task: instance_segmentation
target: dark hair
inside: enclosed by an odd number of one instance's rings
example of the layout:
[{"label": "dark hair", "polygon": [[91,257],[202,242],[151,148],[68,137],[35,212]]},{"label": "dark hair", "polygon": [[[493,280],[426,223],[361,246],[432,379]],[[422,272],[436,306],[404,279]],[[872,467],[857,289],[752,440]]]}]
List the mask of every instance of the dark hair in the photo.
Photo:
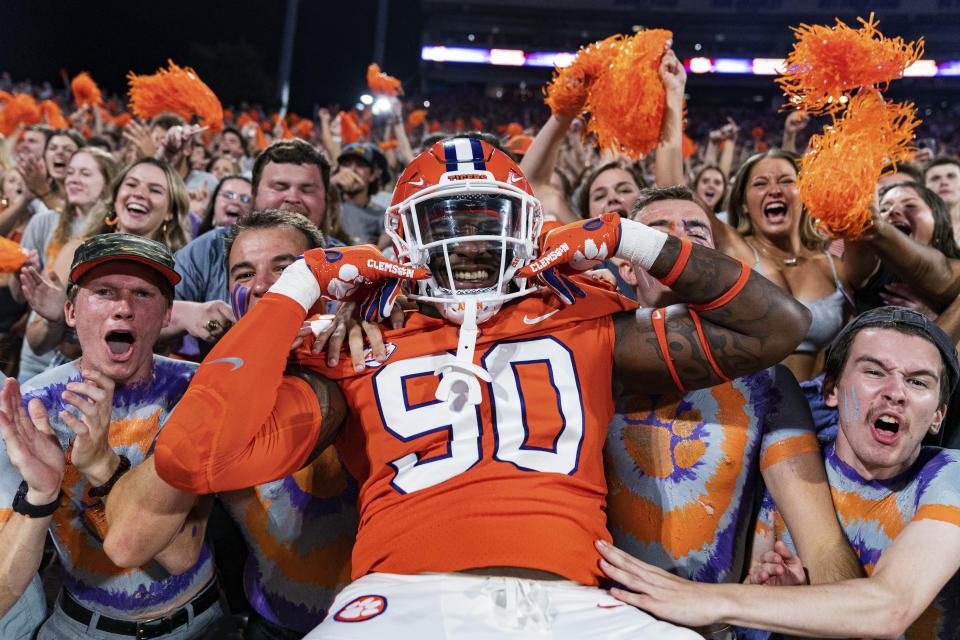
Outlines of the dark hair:
[{"label": "dark hair", "polygon": [[[799,175],[799,159],[795,153],[778,148],[774,148],[765,152],[756,154],[747,159],[738,170],[729,194],[728,205],[728,216],[729,224],[735,228],[743,237],[753,234],[752,224],[749,215],[744,206],[746,192],[750,175],[754,167],[761,161],[767,159],[781,159],[789,161]],[[819,250],[829,242],[817,232],[814,219],[806,211],[802,210],[799,230],[801,242],[806,249]]]},{"label": "dark hair", "polygon": [[210,230],[214,227],[214,214],[215,204],[218,196],[225,183],[230,180],[241,180],[248,184],[252,184],[249,179],[241,175],[233,174],[225,177],[219,181],[211,197],[197,230],[196,235],[198,236]]},{"label": "dark hair", "polygon": [[710,171],[715,171],[721,174],[722,192],[717,204],[713,208],[713,212],[716,213],[718,207],[723,207],[728,192],[729,182],[725,173],[717,165],[703,165],[695,175],[690,187],[696,194],[699,182],[705,172]]},{"label": "dark hair", "polygon": [[609,161],[592,170],[583,182],[581,186],[577,204],[581,217],[588,218],[589,214],[590,191],[595,180],[604,172],[611,169],[621,169],[629,173],[632,177],[638,189],[644,189],[649,187],[641,171],[637,169],[634,165],[623,166],[617,161]]},{"label": "dark hair", "polygon": [[325,237],[335,237],[344,241],[343,233],[339,222],[339,192],[330,186],[330,164],[324,153],[303,139],[295,139],[275,141],[259,152],[255,160],[252,172],[252,180],[253,192],[256,197],[264,168],[268,163],[287,164],[312,164],[318,166],[325,191],[325,210],[321,229]]},{"label": "dark hair", "polygon": [[938,156],[932,160],[924,167],[923,174],[924,181],[925,183],[927,174],[933,167],[944,165],[954,165],[960,168],[960,159],[953,156]]},{"label": "dark hair", "polygon": [[55,130],[49,124],[39,123],[37,124],[29,125],[24,128],[24,131],[38,132],[42,133],[45,137],[45,139],[49,137]]},{"label": "dark hair", "polygon": [[884,166],[882,172],[886,175],[890,175],[898,173],[908,175],[915,183],[924,184],[924,171],[911,162],[905,162],[897,164],[891,162]]},{"label": "dark hair", "polygon": [[180,116],[174,113],[164,112],[155,117],[150,127],[152,129],[158,127],[167,130],[175,126],[181,126],[186,124],[186,121]]},{"label": "dark hair", "polygon": [[209,159],[206,165],[204,170],[209,173],[212,173],[213,166],[218,160],[223,159],[227,159],[231,164],[233,168],[234,173],[238,172],[240,168],[237,162],[233,157],[226,154],[220,154],[222,155],[213,156]]},{"label": "dark hair", "polygon": [[883,197],[894,188],[905,188],[912,189],[921,198],[931,211],[934,221],[934,228],[929,245],[938,250],[950,259],[960,259],[960,251],[955,240],[952,225],[952,219],[947,205],[936,193],[917,182],[901,182],[886,186],[880,193],[878,202],[882,201]]},{"label": "dark hair", "polygon": [[[863,313],[852,321],[840,333],[826,350],[823,386],[824,393],[836,385],[846,366],[854,339],[863,329],[874,328],[891,329],[906,335],[918,336],[930,342],[936,347],[940,356],[940,373],[939,404],[947,404],[953,389],[952,368],[948,365],[941,348],[928,331],[921,326],[892,317],[898,308],[894,307],[877,307]],[[917,313],[903,308],[902,312]],[[933,322],[926,320],[934,327]]]},{"label": "dark hair", "polygon": [[248,156],[249,154],[247,142],[240,130],[234,127],[230,126],[225,126],[221,133],[221,138],[229,133],[234,134],[240,141],[244,156]]},{"label": "dark hair", "polygon": [[51,141],[54,137],[64,136],[62,137],[67,137],[77,145],[78,149],[85,145],[85,140],[82,135],[71,129],[59,129],[55,130],[52,130],[46,138],[44,148],[44,154]]},{"label": "dark hair", "polygon": [[641,189],[634,204],[633,208],[630,214],[630,218],[633,219],[646,207],[655,202],[667,200],[677,200],[693,202],[699,206],[706,214],[707,210],[705,205],[690,188],[684,185],[675,185],[666,187],[648,187]]},{"label": "dark hair", "polygon": [[256,210],[240,218],[225,237],[225,254],[226,268],[229,269],[229,257],[233,246],[238,236],[247,231],[266,229],[284,226],[292,228],[302,233],[306,240],[308,250],[325,246],[325,241],[322,232],[307,218],[297,213],[275,209],[267,209],[265,210]]},{"label": "dark hair", "polygon": [[90,137],[86,142],[86,146],[99,148],[109,152],[113,150],[113,145],[109,138],[100,135]]}]

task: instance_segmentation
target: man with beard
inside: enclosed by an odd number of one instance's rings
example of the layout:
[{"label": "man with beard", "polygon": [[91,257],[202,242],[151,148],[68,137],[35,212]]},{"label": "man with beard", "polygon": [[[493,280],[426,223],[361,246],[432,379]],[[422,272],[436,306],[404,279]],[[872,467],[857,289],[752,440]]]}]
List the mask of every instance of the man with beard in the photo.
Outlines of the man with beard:
[{"label": "man with beard", "polygon": [[378,191],[382,175],[382,170],[375,155],[380,153],[371,143],[356,143],[345,146],[338,159],[338,168],[331,178],[331,182],[339,188],[341,195],[341,225],[344,231],[360,243],[377,244],[384,231],[384,208],[370,202],[371,196]]},{"label": "man with beard", "polygon": [[[258,154],[253,170],[252,181],[255,209],[278,209],[297,213],[307,218],[322,231],[329,245],[336,246],[340,243],[329,238],[330,220],[338,205],[330,189],[330,166],[323,154],[302,139],[277,141]],[[209,331],[211,340],[219,339],[234,320],[228,302],[227,279],[224,267],[226,254],[224,240],[232,227],[222,226],[213,229],[195,239],[176,253],[177,271],[183,278],[176,288],[176,299],[198,303],[184,309],[184,316],[174,318],[176,326],[205,326]],[[201,356],[209,350],[209,344],[201,344]],[[195,314],[197,318],[191,319],[188,314]],[[202,305],[217,300],[217,304]]]}]

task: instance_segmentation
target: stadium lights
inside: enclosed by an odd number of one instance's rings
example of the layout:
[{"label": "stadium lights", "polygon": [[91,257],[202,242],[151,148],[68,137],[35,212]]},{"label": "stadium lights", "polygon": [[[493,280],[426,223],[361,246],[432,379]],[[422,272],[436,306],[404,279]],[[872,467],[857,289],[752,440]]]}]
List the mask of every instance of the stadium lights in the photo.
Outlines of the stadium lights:
[{"label": "stadium lights", "polygon": [[[421,50],[421,59],[425,61],[482,64],[497,66],[564,67],[572,62],[576,54],[572,52],[552,52],[544,51],[528,52],[518,49],[493,49],[466,47],[424,46]],[[683,60],[686,71],[696,74],[707,74],[776,75],[782,72],[784,58],[722,58],[694,57]],[[904,73],[904,77],[960,76],[960,60],[938,63],[934,60],[924,59],[912,64]]]}]

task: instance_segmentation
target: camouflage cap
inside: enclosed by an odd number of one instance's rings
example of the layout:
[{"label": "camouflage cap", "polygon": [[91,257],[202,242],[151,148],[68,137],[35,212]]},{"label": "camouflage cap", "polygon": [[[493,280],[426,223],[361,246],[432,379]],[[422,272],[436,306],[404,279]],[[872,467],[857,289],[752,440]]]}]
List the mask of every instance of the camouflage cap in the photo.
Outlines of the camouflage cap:
[{"label": "camouflage cap", "polygon": [[181,279],[174,269],[175,260],[171,251],[162,243],[139,236],[122,233],[107,233],[91,237],[76,249],[70,273],[70,282],[76,285],[83,274],[99,264],[115,260],[129,260],[141,263],[157,271],[171,286],[175,286]]}]

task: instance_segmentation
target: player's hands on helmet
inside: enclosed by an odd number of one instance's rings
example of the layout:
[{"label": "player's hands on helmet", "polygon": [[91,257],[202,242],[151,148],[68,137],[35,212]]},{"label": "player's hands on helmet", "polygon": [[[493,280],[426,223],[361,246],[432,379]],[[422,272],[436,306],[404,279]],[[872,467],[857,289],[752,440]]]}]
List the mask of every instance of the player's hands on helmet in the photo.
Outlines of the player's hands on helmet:
[{"label": "player's hands on helmet", "polygon": [[607,259],[615,255],[620,239],[620,216],[616,213],[608,213],[586,221],[580,221],[559,227],[540,237],[539,257],[517,271],[516,278],[534,278],[552,290],[566,304],[572,304],[577,297],[585,297],[585,292],[569,279],[567,275],[584,272],[595,268]]}]

